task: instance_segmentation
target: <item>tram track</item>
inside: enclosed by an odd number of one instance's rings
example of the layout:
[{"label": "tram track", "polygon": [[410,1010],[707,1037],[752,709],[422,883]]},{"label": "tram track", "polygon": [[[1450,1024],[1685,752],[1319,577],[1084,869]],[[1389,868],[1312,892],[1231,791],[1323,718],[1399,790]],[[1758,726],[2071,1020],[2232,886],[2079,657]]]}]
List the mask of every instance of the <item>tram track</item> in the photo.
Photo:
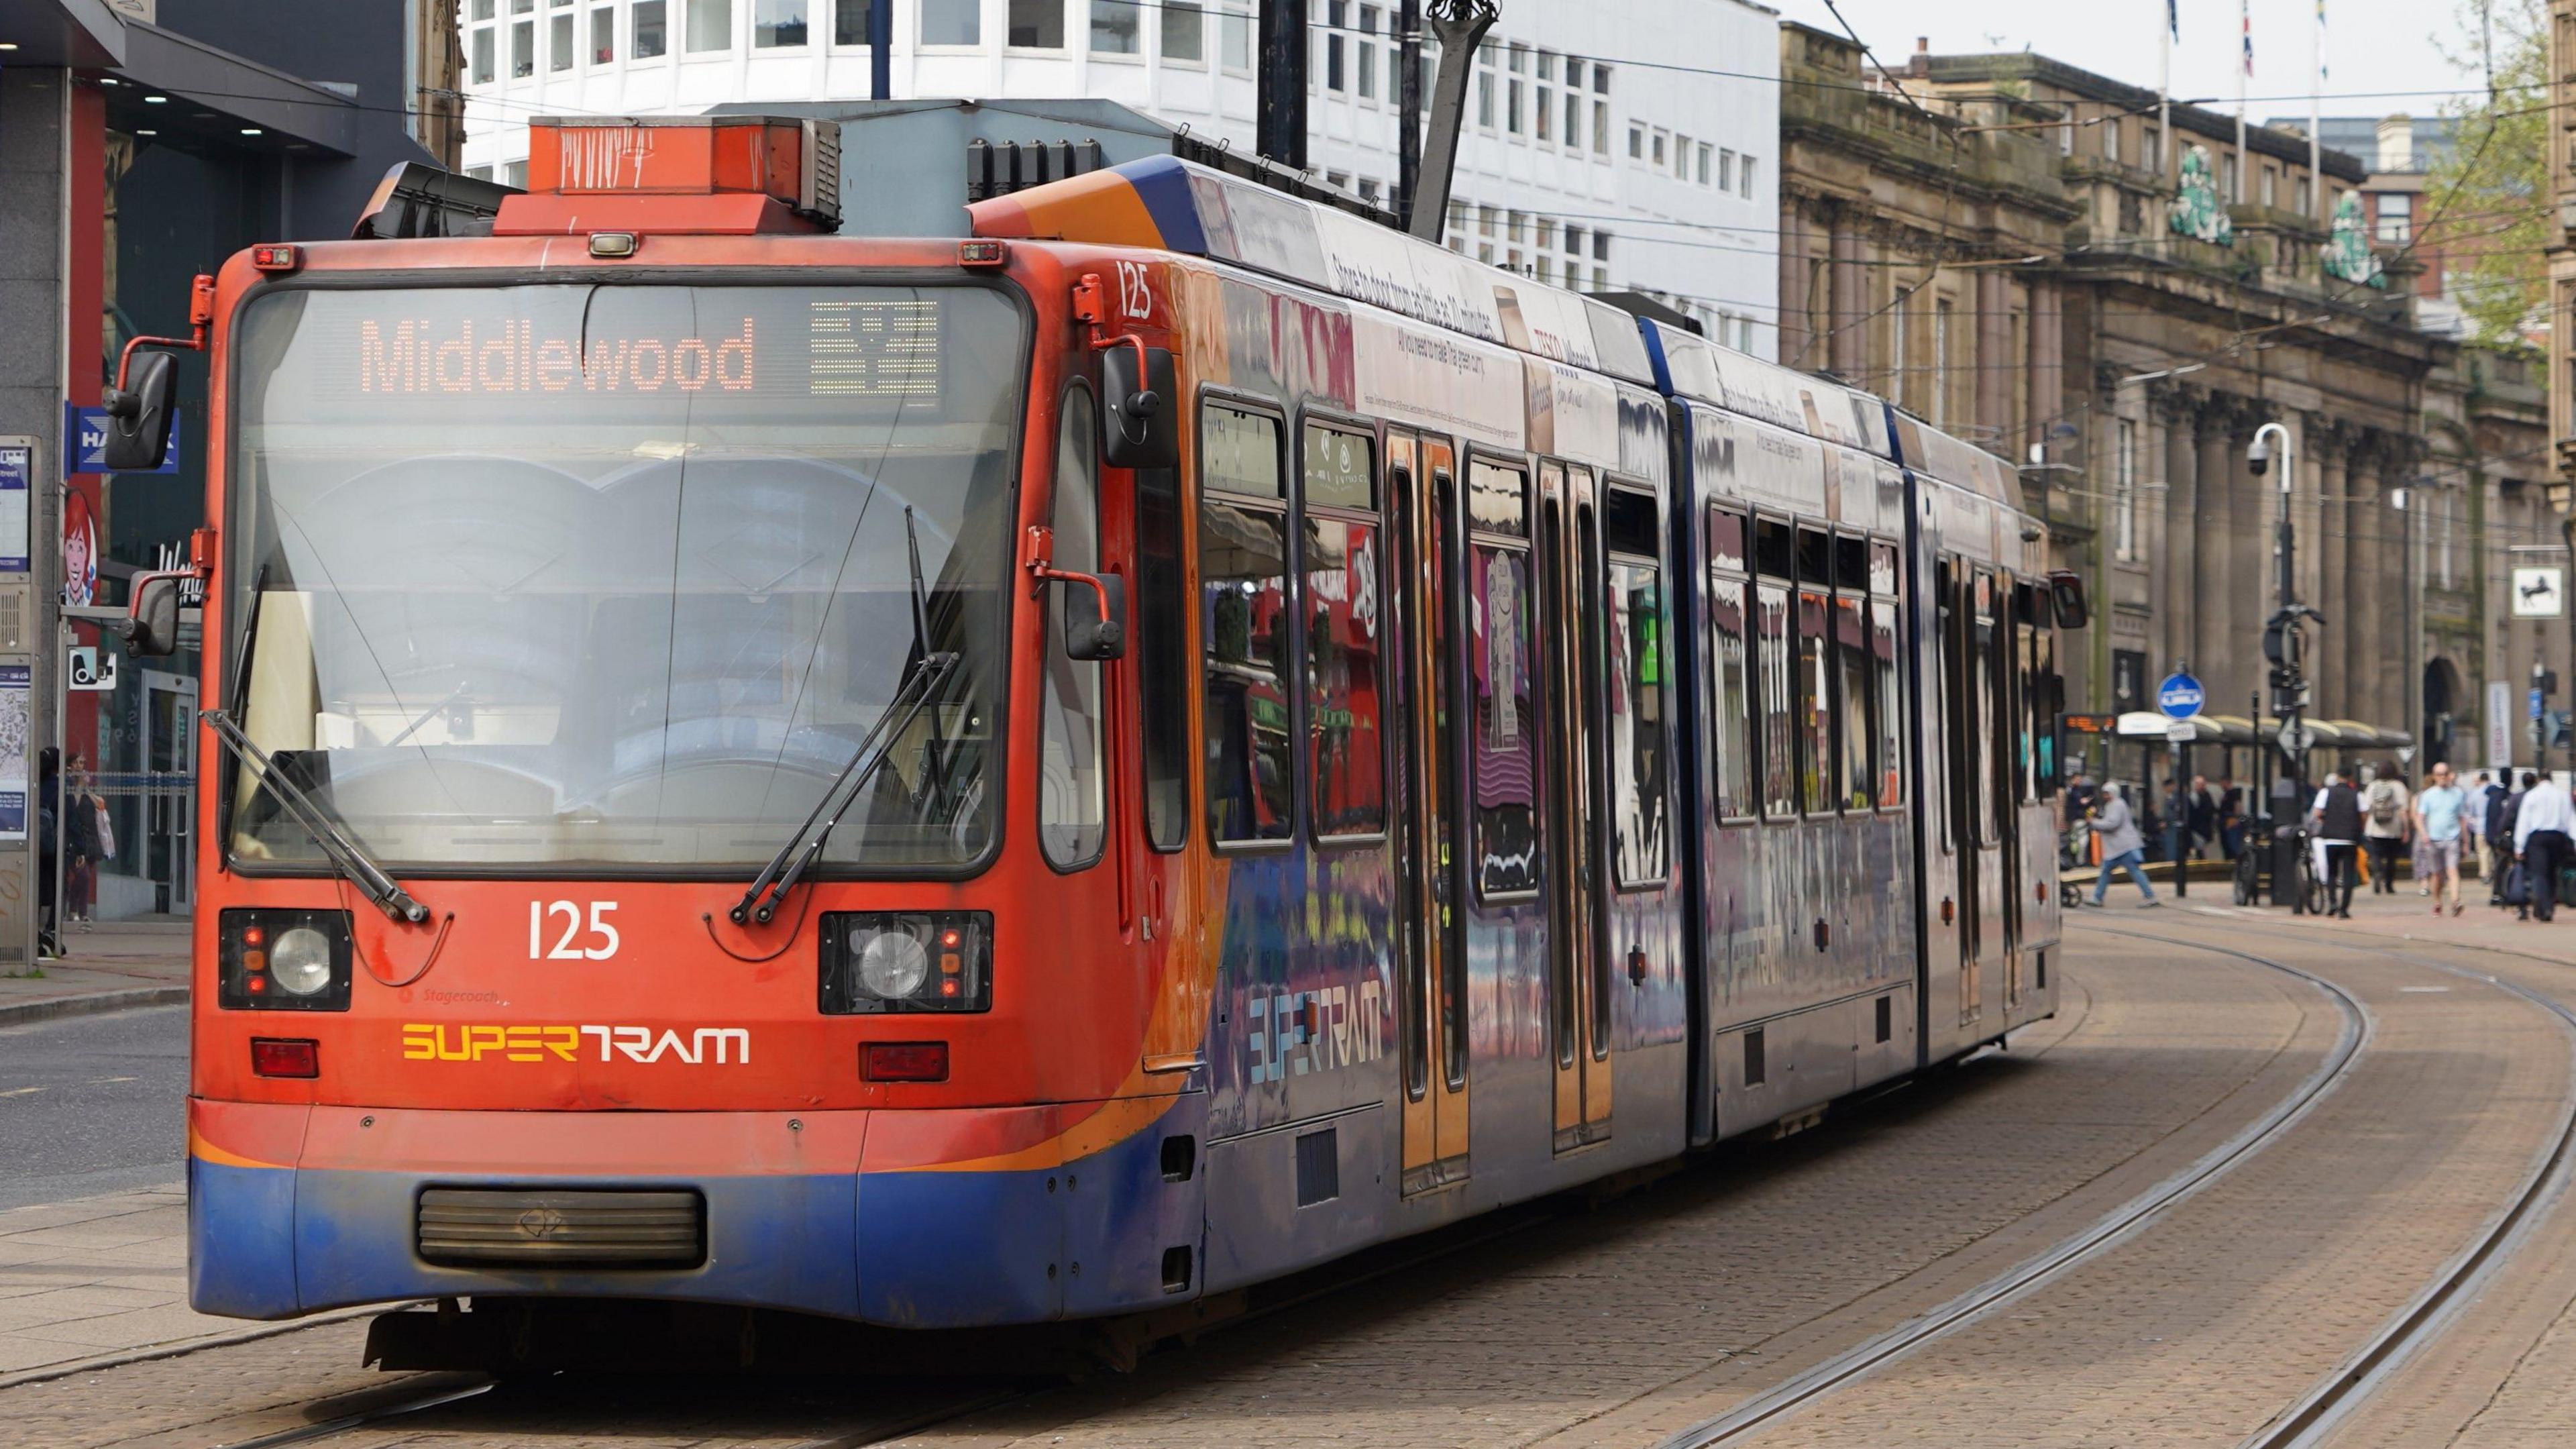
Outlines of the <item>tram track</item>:
[{"label": "tram track", "polygon": [[2249,952],[2155,934],[2090,927],[2101,934],[2196,949],[2244,961],[2299,979],[2325,997],[2343,1016],[2342,1030],[2318,1066],[2269,1110],[2188,1165],[2098,1217],[2086,1227],[1928,1311],[1829,1358],[1718,1415],[1696,1422],[1661,1441],[1660,1449],[1699,1449],[1744,1439],[1826,1399],[1845,1386],[1910,1353],[1982,1319],[2136,1236],[2165,1212],[2202,1191],[2287,1134],[2349,1077],[2374,1031],[2374,1016],[2357,996],[2315,972]]}]

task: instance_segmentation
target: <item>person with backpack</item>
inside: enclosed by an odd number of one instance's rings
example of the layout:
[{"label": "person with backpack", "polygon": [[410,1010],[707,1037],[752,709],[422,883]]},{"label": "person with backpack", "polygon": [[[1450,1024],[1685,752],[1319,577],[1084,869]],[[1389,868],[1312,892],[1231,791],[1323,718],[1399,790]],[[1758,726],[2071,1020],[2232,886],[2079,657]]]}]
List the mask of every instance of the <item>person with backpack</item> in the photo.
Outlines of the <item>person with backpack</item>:
[{"label": "person with backpack", "polygon": [[2368,818],[2362,830],[2370,855],[2371,886],[2374,894],[2395,894],[2395,870],[2399,849],[2411,836],[2411,800],[2407,788],[2394,769],[2379,769],[2369,778],[2362,795]]},{"label": "person with backpack", "polygon": [[2508,769],[2502,783],[2506,787],[2491,798],[2486,817],[2485,837],[2491,842],[2495,863],[2490,882],[2490,905],[2501,908],[2510,904],[2507,898],[2513,872],[2513,845],[2515,820],[2523,795],[2533,777],[2530,772],[2523,772],[2521,788],[2515,788],[2515,775]]},{"label": "person with backpack", "polygon": [[2330,774],[2313,800],[2309,814],[2310,826],[2322,848],[2327,915],[2349,919],[2357,851],[2363,835],[2364,812],[2360,792],[2344,782],[2340,774]]}]

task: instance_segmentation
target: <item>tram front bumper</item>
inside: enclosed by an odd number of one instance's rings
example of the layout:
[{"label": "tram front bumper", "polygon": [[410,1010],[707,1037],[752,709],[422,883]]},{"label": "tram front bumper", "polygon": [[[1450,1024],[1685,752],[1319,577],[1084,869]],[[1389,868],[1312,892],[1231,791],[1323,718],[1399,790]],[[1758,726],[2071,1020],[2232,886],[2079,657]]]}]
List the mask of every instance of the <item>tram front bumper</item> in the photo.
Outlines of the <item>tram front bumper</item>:
[{"label": "tram front bumper", "polygon": [[[465,1295],[668,1299],[777,1308],[912,1328],[1040,1322],[1064,1312],[1058,1260],[1064,1247],[1064,1195],[1056,1191],[1063,1107],[892,1114],[872,1111],[722,1113],[429,1111],[190,1101],[190,1299],[199,1312],[254,1319],[283,1319],[344,1306]],[[430,1188],[693,1192],[703,1203],[703,1254],[685,1266],[428,1262],[420,1250],[421,1194]],[[540,1210],[521,1226],[532,1243],[553,1230]]]}]

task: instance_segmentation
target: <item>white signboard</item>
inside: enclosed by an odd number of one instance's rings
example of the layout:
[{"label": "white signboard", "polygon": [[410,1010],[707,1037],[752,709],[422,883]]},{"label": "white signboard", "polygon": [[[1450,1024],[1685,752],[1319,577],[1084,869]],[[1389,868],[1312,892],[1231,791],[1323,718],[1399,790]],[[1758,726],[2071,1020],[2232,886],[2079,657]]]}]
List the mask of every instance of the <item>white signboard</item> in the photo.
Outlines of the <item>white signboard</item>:
[{"label": "white signboard", "polygon": [[2511,572],[2511,615],[2516,618],[2555,619],[2565,615],[2564,570],[2553,567],[2516,567]]},{"label": "white signboard", "polygon": [[2509,681],[2491,680],[2486,683],[2486,704],[2484,712],[2486,756],[2492,768],[2501,771],[2510,767],[2514,757],[2512,726],[2515,701],[2513,684]]}]

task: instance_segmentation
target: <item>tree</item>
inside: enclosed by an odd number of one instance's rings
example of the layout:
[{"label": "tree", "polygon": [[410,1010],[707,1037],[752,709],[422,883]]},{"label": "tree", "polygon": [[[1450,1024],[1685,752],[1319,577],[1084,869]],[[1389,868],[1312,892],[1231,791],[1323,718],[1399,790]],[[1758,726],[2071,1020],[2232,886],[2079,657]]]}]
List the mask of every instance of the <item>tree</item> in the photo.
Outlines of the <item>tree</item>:
[{"label": "tree", "polygon": [[2499,346],[2527,345],[2547,324],[2547,266],[2544,254],[2550,221],[2547,8],[2545,0],[2464,0],[2459,14],[2474,49],[2464,55],[2437,40],[2447,59],[2486,83],[2486,91],[2449,103],[2443,113],[2455,126],[2455,146],[2435,162],[2428,177],[2427,214],[2418,217],[2415,246],[2439,245],[2449,269],[2449,289],[2463,308],[2478,342]]}]

